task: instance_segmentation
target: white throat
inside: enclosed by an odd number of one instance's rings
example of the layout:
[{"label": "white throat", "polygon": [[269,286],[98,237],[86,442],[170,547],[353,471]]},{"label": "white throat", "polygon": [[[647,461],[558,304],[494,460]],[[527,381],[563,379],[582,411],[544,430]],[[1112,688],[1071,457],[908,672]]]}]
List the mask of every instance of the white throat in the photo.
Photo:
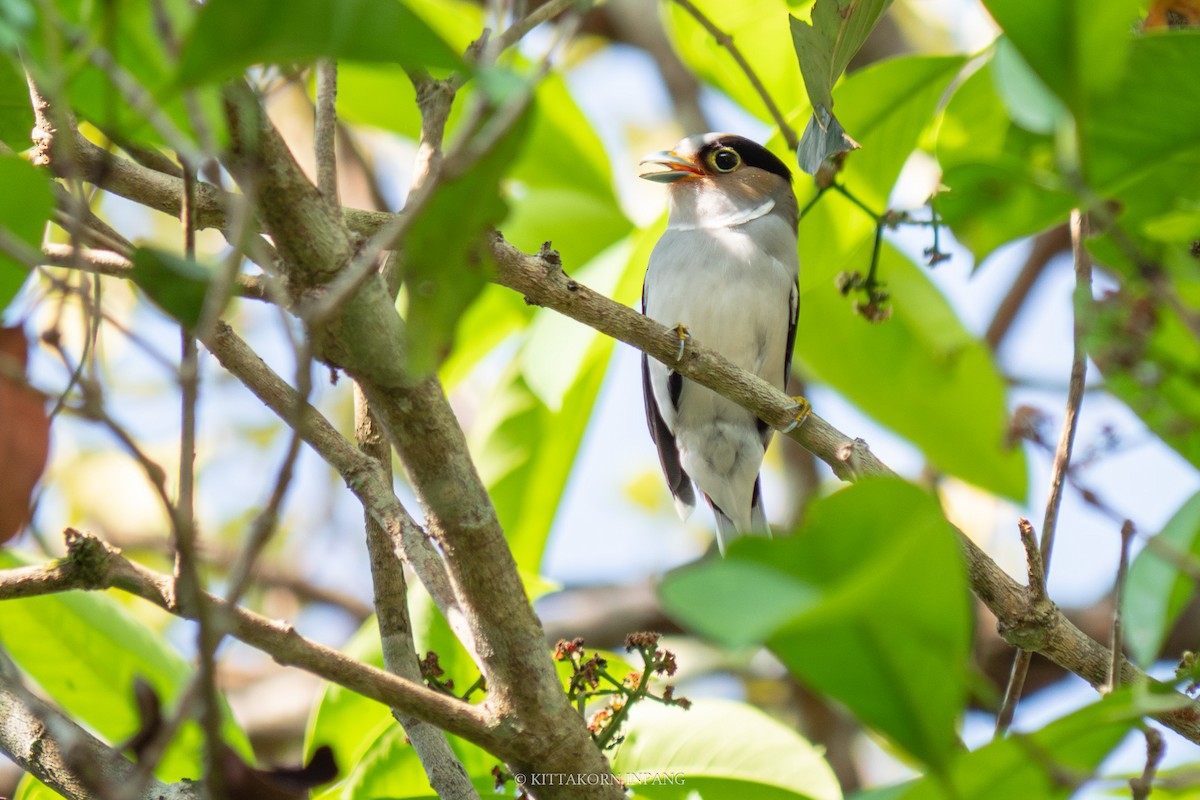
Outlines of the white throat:
[{"label": "white throat", "polygon": [[705,229],[719,229],[744,224],[764,216],[772,211],[775,206],[775,199],[768,197],[761,204],[745,209],[732,209],[724,213],[710,214],[698,214],[698,220],[685,222],[669,222],[667,230],[683,231]]}]

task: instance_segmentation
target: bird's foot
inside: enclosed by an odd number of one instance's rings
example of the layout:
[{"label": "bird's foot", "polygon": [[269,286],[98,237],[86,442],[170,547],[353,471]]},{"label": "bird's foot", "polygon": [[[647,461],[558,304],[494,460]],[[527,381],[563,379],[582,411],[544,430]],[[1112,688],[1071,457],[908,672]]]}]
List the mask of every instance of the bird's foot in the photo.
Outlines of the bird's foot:
[{"label": "bird's foot", "polygon": [[795,396],[791,399],[796,400],[796,404],[792,410],[793,414],[793,421],[781,429],[784,434],[789,433],[803,425],[812,413],[812,407],[810,402],[803,396]]},{"label": "bird's foot", "polygon": [[691,337],[687,326],[679,322],[673,329],[678,337],[678,349],[676,357],[677,362],[682,360],[685,350],[686,343]]}]

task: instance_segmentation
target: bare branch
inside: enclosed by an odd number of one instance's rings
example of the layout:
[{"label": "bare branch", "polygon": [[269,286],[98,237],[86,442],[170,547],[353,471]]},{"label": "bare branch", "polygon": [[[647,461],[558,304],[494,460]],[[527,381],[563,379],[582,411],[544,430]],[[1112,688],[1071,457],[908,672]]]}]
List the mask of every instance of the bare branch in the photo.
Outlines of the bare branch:
[{"label": "bare branch", "polygon": [[[1087,234],[1086,216],[1076,208],[1071,213],[1070,235],[1075,267],[1073,357],[1063,424],[1053,461],[1050,488],[1045,511],[1040,548],[1040,563],[1043,574],[1040,582],[1042,594],[1048,578],[1058,517],[1064,486],[1069,476],[1071,455],[1085,386],[1087,357],[1083,343],[1082,311],[1092,303],[1092,263],[1084,242]],[[1021,652],[1016,655],[1002,710],[997,719],[996,736],[1002,736],[1010,724],[1021,695],[1030,660],[1029,653]]]},{"label": "bare branch", "polygon": [[337,62],[332,60],[324,59],[317,63],[317,98],[315,112],[314,144],[317,175],[317,188],[333,208],[340,208],[338,197],[338,174],[336,148],[337,128],[336,98],[337,94]]},{"label": "bare branch", "polygon": [[518,42],[535,27],[557,16],[574,5],[583,5],[582,0],[548,0],[523,18],[517,21],[496,38],[494,50],[496,54],[504,51]]},{"label": "bare branch", "polygon": [[339,473],[366,509],[387,531],[394,549],[415,572],[457,635],[471,649],[464,613],[450,584],[440,557],[423,530],[409,515],[394,494],[391,482],[382,472],[377,462],[365,456],[349,443],[319,411],[310,405],[297,403],[298,393],[257,356],[242,339],[223,323],[204,344],[227,370],[236,377],[265,404],[290,425]]},{"label": "bare branch", "polygon": [[[389,672],[419,683],[422,679],[408,610],[407,589],[402,563],[396,556],[388,534],[368,512],[365,522],[375,601],[385,667]],[[392,712],[404,729],[425,770],[431,786],[440,798],[447,800],[479,800],[479,796],[461,762],[451,748],[443,732],[435,726],[394,708]],[[391,475],[391,447],[383,432],[371,415],[369,406],[360,389],[355,386],[355,434],[358,447],[365,455],[377,461],[383,474]]]},{"label": "bare branch", "polygon": [[[34,257],[36,262],[42,265],[69,268],[107,276],[131,280],[132,262],[125,256],[110,250],[85,248],[77,249],[67,245],[48,243],[43,245],[41,258]],[[240,275],[236,277],[235,296],[258,300],[268,300],[268,293],[264,281],[257,277],[244,275]]]},{"label": "bare branch", "polygon": [[1154,780],[1158,766],[1165,752],[1165,743],[1161,734],[1154,728],[1147,725],[1142,728],[1146,742],[1146,760],[1142,775],[1129,780],[1131,791],[1131,800],[1147,800],[1151,795]]},{"label": "bare branch", "polygon": [[999,347],[1029,296],[1032,289],[1050,261],[1070,246],[1070,234],[1068,226],[1060,225],[1033,238],[1031,249],[1020,271],[998,306],[984,335],[984,340],[993,351]]},{"label": "bare branch", "polygon": [[1106,689],[1111,691],[1117,688],[1124,655],[1124,643],[1122,625],[1122,610],[1129,566],[1130,547],[1136,533],[1135,527],[1131,521],[1126,520],[1121,527],[1120,559],[1115,581],[1110,646],[1112,657]]}]

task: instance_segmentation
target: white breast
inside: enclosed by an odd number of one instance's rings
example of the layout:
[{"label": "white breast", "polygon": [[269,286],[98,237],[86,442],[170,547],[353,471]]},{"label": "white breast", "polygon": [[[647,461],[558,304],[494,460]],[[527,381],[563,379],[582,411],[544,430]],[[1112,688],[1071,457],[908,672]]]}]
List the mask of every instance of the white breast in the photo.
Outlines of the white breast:
[{"label": "white breast", "polygon": [[[645,286],[645,314],[665,325],[685,324],[694,339],[718,351],[732,362],[782,389],[790,314],[790,299],[798,269],[795,236],[786,221],[769,213],[743,225],[723,228],[668,228],[650,257]],[[683,466],[701,490],[710,496],[742,529],[749,529],[750,500],[764,451],[753,414],[699,385],[686,382],[677,411],[668,397],[668,368],[653,359],[650,363],[652,389],[664,420],[674,433]]]}]

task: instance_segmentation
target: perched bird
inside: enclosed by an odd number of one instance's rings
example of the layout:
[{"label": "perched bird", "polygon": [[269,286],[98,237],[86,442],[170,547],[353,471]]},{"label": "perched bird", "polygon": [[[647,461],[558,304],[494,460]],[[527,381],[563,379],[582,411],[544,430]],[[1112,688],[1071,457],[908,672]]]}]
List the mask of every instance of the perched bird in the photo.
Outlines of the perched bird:
[{"label": "perched bird", "polygon": [[[711,133],[684,138],[672,150],[652,154],[642,161],[644,179],[670,184],[668,227],[650,256],[643,289],[642,313],[662,324],[678,326],[681,358],[689,335],[719,352],[732,362],[784,390],[790,370],[798,311],[798,207],[787,166],[764,147],[738,135]],[[762,502],[759,470],[773,430],[750,412],[642,354],[644,400],[649,428],[678,511],[685,519],[695,506],[694,482],[715,514],[720,551],[738,534],[770,534]],[[797,424],[809,413],[808,402],[798,398]]]}]

